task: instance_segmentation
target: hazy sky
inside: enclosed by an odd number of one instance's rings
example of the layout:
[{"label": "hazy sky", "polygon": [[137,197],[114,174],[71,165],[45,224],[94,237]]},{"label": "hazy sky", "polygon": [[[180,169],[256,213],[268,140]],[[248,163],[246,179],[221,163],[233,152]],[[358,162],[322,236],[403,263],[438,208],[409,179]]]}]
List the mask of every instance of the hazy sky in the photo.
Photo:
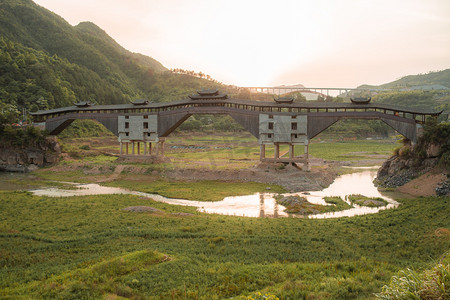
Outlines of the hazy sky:
[{"label": "hazy sky", "polygon": [[60,15],[74,26],[82,21],[91,21],[98,25],[126,49],[153,57],[167,67],[201,71],[224,83],[242,86],[271,86],[281,84],[287,85],[300,83],[310,87],[355,87],[361,84],[380,84],[392,81],[403,76],[450,68],[450,0],[269,0],[50,0],[34,0],[40,5]]}]

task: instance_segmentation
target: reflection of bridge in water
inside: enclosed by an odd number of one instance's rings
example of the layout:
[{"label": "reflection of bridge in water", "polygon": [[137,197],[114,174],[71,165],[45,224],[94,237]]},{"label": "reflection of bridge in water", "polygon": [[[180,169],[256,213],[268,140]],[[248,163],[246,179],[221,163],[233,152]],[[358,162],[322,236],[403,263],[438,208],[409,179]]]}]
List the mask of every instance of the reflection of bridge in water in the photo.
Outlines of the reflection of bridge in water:
[{"label": "reflection of bridge in water", "polygon": [[[260,141],[260,161],[272,161],[289,163],[304,162],[307,166],[309,141],[330,126],[342,119],[379,119],[413,142],[417,140],[418,129],[428,116],[437,117],[441,112],[420,110],[375,103],[364,103],[303,102],[299,103],[291,102],[280,103],[228,98],[227,95],[220,94],[216,91],[208,91],[193,95],[188,99],[167,103],[149,103],[143,100],[136,101],[131,104],[111,105],[91,105],[87,103],[79,103],[75,106],[61,108],[33,113],[36,122],[45,122],[45,127],[52,136],[58,134],[77,119],[96,119],[119,138],[121,155],[141,154],[141,144],[143,144],[143,155],[152,154],[152,144],[156,142],[156,154],[163,154],[165,138],[193,114],[228,114]],[[296,144],[305,146],[305,154],[300,157],[294,157]],[[280,157],[279,147],[284,144],[289,146],[289,157]],[[274,158],[266,158],[266,145],[274,145]]]}]

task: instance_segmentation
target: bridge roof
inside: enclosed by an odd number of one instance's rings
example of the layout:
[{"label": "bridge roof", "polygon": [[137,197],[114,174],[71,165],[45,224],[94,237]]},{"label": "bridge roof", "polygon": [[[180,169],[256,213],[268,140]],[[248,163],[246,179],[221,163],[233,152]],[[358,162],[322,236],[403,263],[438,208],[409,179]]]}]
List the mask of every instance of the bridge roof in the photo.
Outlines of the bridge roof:
[{"label": "bridge roof", "polygon": [[137,106],[132,104],[100,105],[94,105],[87,107],[82,107],[72,106],[34,112],[32,115],[41,116],[60,113],[67,113],[75,111],[109,110],[121,110],[149,108],[157,108],[174,107],[182,105],[197,104],[236,104],[252,106],[265,107],[295,108],[310,109],[349,109],[353,108],[362,109],[369,108],[384,109],[414,114],[431,115],[436,115],[442,113],[442,111],[418,109],[387,104],[376,103],[363,104],[327,102],[316,102],[314,101],[304,102],[282,103],[251,100],[230,98],[232,99],[208,100],[197,100],[185,99],[173,102],[155,103],[150,103]]}]

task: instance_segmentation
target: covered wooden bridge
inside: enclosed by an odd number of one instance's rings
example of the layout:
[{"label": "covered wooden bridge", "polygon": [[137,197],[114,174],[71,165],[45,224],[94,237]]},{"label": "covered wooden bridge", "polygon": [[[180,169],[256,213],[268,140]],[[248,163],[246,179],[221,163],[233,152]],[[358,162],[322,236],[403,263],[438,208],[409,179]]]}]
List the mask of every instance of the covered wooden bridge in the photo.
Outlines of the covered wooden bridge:
[{"label": "covered wooden bridge", "polygon": [[[183,100],[167,103],[150,103],[145,100],[139,100],[129,104],[113,105],[91,105],[87,103],[78,103],[73,106],[60,108],[33,113],[36,122],[45,122],[45,127],[51,135],[57,135],[77,119],[93,119],[98,121],[119,138],[121,154],[130,154],[129,144],[131,147],[131,154],[141,154],[141,144],[143,144],[144,155],[152,154],[152,144],[156,142],[160,149],[166,137],[193,114],[225,114],[229,115],[259,140],[261,151],[260,160],[283,162],[307,162],[309,141],[330,126],[342,119],[379,119],[413,142],[417,142],[418,130],[428,117],[437,117],[441,112],[420,110],[375,103],[369,101],[350,103],[316,102],[304,102],[298,103],[291,101],[268,102],[229,98],[215,90],[213,91],[201,91]],[[294,145],[305,145],[305,155],[301,158],[294,157]],[[289,145],[289,158],[279,157],[279,147],[282,143]],[[266,158],[265,151],[265,145],[275,145],[275,154],[273,158]]]}]

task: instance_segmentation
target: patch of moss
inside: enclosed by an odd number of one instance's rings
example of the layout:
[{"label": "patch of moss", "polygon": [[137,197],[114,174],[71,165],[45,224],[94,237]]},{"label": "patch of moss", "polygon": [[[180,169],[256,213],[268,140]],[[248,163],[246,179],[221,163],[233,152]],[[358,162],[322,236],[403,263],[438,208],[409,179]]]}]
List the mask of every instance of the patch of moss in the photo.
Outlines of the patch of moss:
[{"label": "patch of moss", "polygon": [[355,194],[347,196],[347,199],[353,204],[360,205],[358,206],[376,207],[385,206],[389,203],[388,202],[382,198],[378,197],[368,197],[359,194]]}]

